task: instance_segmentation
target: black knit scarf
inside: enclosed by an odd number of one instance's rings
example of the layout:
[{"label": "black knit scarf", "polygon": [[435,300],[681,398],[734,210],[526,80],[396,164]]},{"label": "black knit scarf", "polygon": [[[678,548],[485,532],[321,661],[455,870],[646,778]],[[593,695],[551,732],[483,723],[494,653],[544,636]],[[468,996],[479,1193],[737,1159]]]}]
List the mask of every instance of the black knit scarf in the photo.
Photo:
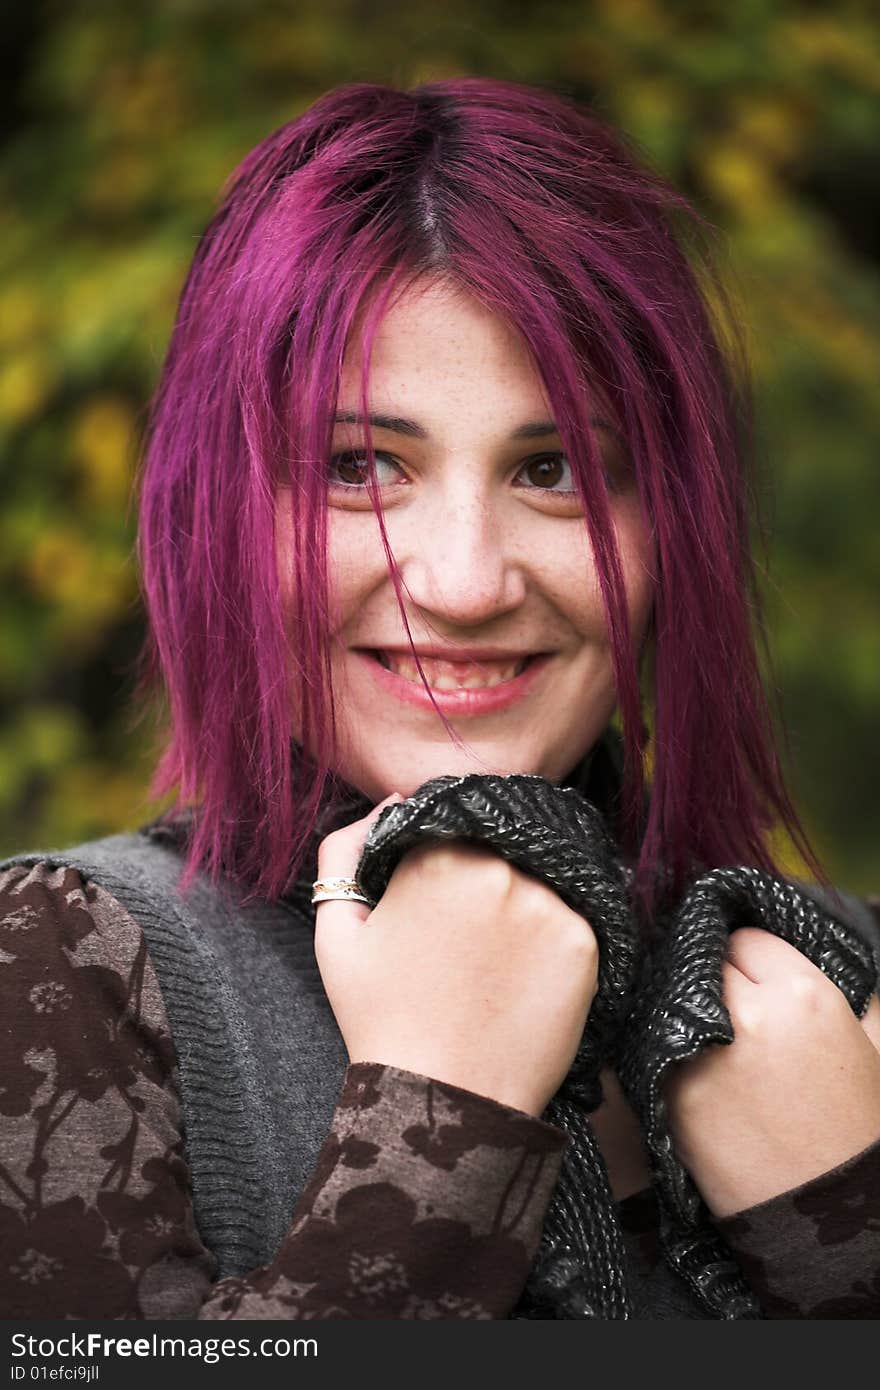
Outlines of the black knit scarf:
[{"label": "black knit scarf", "polygon": [[[729,933],[740,926],[764,927],[801,951],[841,989],[857,1016],[863,1015],[878,980],[871,950],[857,933],[787,881],[751,867],[721,868],[697,877],[648,946],[635,931],[630,903],[631,873],[622,862],[611,831],[610,802],[603,813],[575,786],[555,786],[538,776],[471,776],[434,778],[401,803],[385,809],[372,829],[357,870],[368,897],[378,901],[399,859],[423,840],[455,838],[480,842],[552,886],[595,930],[600,952],[598,987],[575,1062],[542,1117],[571,1136],[532,1269],[514,1318],[624,1319],[632,1315],[621,1233],[606,1169],[588,1117],[601,1103],[600,1068],[608,1064],[616,1070],[644,1131],[660,1213],[660,1238],[665,1257],[712,1318],[760,1318],[761,1309],[717,1231],[694,1184],[673,1150],[662,1092],[666,1069],[712,1043],[733,1041],[733,1028],[722,998],[722,967]],[[580,783],[600,799],[597,778],[604,771],[594,763]]]}]

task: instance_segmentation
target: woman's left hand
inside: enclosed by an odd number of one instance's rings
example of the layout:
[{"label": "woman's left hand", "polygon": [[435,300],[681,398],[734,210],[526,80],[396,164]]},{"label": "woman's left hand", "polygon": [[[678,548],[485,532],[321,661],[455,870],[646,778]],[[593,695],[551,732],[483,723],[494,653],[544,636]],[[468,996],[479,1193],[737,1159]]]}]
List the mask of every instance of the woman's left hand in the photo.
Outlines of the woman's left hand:
[{"label": "woman's left hand", "polygon": [[763,929],[742,928],[732,932],[723,972],[723,995],[736,1035],[731,1045],[713,1044],[696,1057],[672,1068],[664,1089],[675,1150],[713,1214],[721,1219],[796,1187],[836,1167],[880,1138],[880,999],[875,995],[861,1021],[856,1017],[842,992],[798,950]]}]

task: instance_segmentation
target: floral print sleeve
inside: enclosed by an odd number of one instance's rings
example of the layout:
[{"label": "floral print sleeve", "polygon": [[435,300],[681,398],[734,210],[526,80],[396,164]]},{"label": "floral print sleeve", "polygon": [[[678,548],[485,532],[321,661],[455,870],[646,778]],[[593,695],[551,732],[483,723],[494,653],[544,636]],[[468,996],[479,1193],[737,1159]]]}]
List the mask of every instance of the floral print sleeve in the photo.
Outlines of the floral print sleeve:
[{"label": "floral print sleeve", "polygon": [[880,1140],[835,1168],[797,1188],[716,1223],[736,1255],[768,1318],[790,1319],[849,1319],[880,1318]]},{"label": "floral print sleeve", "polygon": [[[227,1293],[212,1302],[210,1317],[260,1318],[264,1316],[411,1319],[485,1319],[506,1317],[518,1299],[537,1246],[545,1212],[558,1175],[565,1133],[489,1099],[387,1065],[361,1063],[349,1066],[329,1136],[297,1209],[291,1229],[272,1267],[247,1280],[225,1280]],[[267,1297],[276,1311],[264,1312]]]},{"label": "floral print sleeve", "polygon": [[174,1051],[162,998],[141,931],[115,899],[71,869],[39,865],[0,872],[0,1318],[57,1318],[504,1318],[520,1297],[567,1142],[563,1131],[486,1098],[389,1066],[362,1063],[348,1068],[330,1131],[274,1263],[245,1277],[220,1279],[194,1223]]}]

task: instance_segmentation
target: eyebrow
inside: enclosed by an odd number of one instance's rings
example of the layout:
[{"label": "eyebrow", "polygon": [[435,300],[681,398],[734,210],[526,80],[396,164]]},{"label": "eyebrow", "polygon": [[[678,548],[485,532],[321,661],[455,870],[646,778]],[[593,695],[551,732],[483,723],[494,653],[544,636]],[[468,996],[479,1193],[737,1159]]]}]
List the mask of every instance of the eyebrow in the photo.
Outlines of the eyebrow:
[{"label": "eyebrow", "polygon": [[[334,423],[351,424],[362,424],[368,421],[371,426],[402,434],[412,438],[424,440],[429,438],[429,432],[415,421],[401,417],[379,413],[371,413],[367,416],[354,412],[337,412],[334,418]],[[512,440],[527,440],[558,435],[558,429],[554,422],[547,420],[536,420],[519,425],[508,437]],[[599,417],[591,417],[590,425],[615,433],[613,426],[607,421]]]}]

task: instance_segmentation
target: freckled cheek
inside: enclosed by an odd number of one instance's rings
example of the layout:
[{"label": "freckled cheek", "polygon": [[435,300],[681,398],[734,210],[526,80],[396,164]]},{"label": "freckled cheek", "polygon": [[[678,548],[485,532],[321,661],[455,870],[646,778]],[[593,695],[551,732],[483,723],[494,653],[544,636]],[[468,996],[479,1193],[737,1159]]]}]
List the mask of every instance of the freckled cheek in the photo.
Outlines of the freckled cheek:
[{"label": "freckled cheek", "polygon": [[[563,552],[555,546],[556,562],[551,569],[544,564],[539,582],[545,596],[579,633],[594,641],[607,639],[607,626],[597,567],[588,542],[574,544]],[[646,527],[618,525],[616,536],[626,590],[634,642],[639,645],[647,628],[653,603],[654,590],[655,548]]]},{"label": "freckled cheek", "polygon": [[592,559],[589,543],[585,537],[576,537],[568,546],[560,546],[558,537],[553,537],[554,543],[547,543],[531,568],[533,582],[544,598],[566,621],[575,632],[592,641],[601,639],[605,631],[605,617],[597,570]]},{"label": "freckled cheek", "polygon": [[352,623],[362,614],[368,602],[389,578],[387,565],[379,534],[372,517],[331,513],[328,522],[328,597],[331,629],[335,631]]},{"label": "freckled cheek", "polygon": [[[359,610],[369,592],[387,572],[379,536],[373,537],[365,517],[347,515],[329,510],[327,522],[328,599],[331,631],[345,625]],[[275,528],[276,559],[283,611],[287,622],[291,623],[299,608],[297,577],[294,563],[295,541],[289,509],[280,506],[276,513]]]}]

